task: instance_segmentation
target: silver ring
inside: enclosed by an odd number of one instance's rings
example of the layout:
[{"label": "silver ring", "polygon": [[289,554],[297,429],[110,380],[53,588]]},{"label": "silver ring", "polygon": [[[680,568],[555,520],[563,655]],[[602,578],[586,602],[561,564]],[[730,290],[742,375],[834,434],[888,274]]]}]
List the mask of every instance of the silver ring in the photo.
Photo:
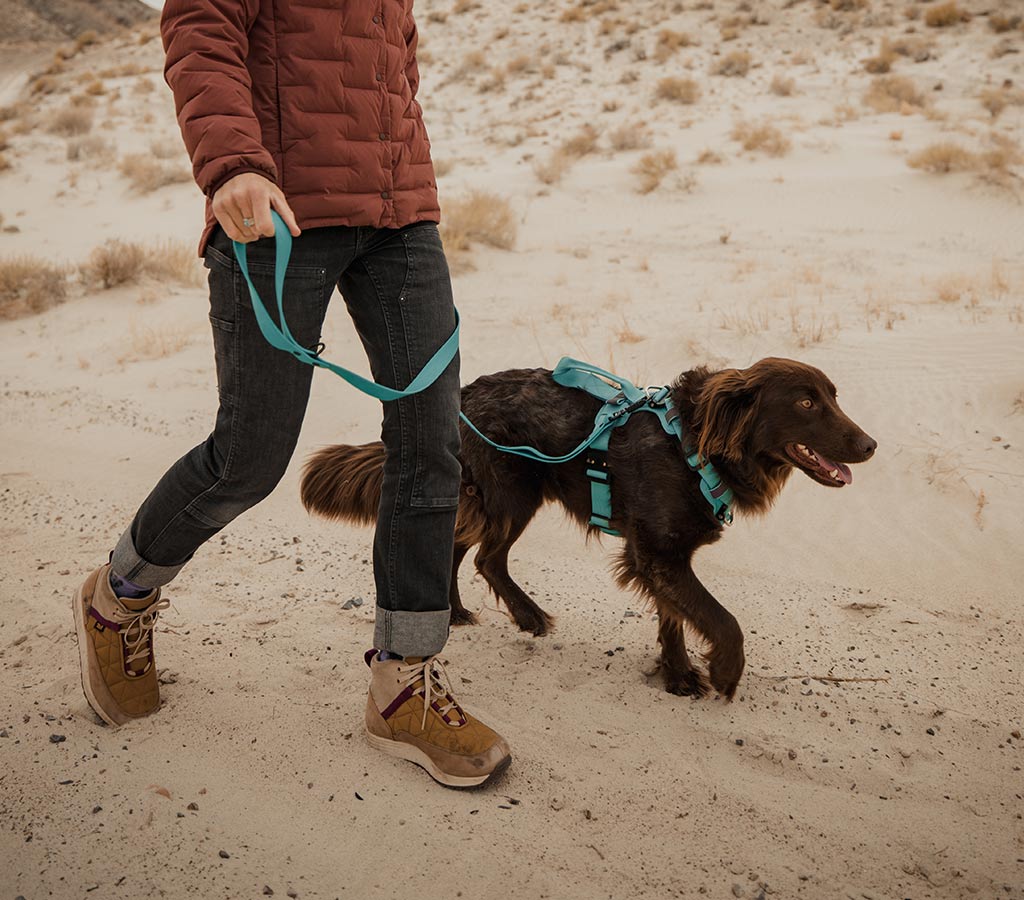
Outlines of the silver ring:
[{"label": "silver ring", "polygon": [[255,225],[255,220],[251,218],[243,218],[243,227],[251,227]]}]

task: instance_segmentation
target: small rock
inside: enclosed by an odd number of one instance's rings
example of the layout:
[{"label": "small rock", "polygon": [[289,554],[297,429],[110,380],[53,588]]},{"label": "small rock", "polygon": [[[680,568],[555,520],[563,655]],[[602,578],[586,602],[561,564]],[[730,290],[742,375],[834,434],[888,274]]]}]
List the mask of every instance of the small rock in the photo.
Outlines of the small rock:
[{"label": "small rock", "polygon": [[194,811],[198,811],[200,806],[195,802],[191,802],[186,806],[187,810]]},{"label": "small rock", "polygon": [[[1018,730],[1014,730],[1011,733],[1011,737],[1020,741],[1021,737],[1021,732]],[[0,732],[0,737],[6,736],[6,732]]]},{"label": "small rock", "polygon": [[788,749],[788,758],[791,760],[795,760],[797,757],[797,752],[794,750],[790,749],[789,751]]},{"label": "small rock", "polygon": [[5,738],[9,736],[8,731],[5,729],[0,729],[0,738]]},{"label": "small rock", "polygon": [[925,730],[927,734],[933,736],[936,734],[935,729],[931,727]]},{"label": "small rock", "polygon": [[226,851],[224,850],[220,850],[218,856],[223,859],[228,859],[230,858],[230,854]]},{"label": "small rock", "polygon": [[738,883],[734,883],[732,887],[732,893],[734,897],[740,898],[746,894],[742,885]]},{"label": "small rock", "polygon": [[94,806],[92,810],[92,814],[95,814],[101,811],[102,811],[102,807],[99,805],[95,806]]},{"label": "small rock", "polygon": [[623,617],[640,617],[640,613],[628,609],[623,612]]},{"label": "small rock", "polygon": [[353,597],[346,601],[341,608],[343,610],[348,610],[362,606],[364,602],[362,597]]},{"label": "small rock", "polygon": [[745,740],[737,738],[739,739],[735,739],[735,744],[738,746],[744,746],[744,741]]},{"label": "small rock", "polygon": [[297,892],[293,890],[289,890],[287,893],[287,897],[292,898],[292,900],[296,900],[299,896]]},{"label": "small rock", "polygon": [[182,812],[178,811],[176,814],[177,819],[178,818],[184,818],[186,815]]},{"label": "small rock", "polygon": [[62,734],[51,734],[49,737],[49,741],[54,744],[58,744],[66,741],[66,736]]},{"label": "small rock", "polygon": [[268,885],[264,885],[262,893],[267,896],[272,896],[274,893],[273,889]]}]

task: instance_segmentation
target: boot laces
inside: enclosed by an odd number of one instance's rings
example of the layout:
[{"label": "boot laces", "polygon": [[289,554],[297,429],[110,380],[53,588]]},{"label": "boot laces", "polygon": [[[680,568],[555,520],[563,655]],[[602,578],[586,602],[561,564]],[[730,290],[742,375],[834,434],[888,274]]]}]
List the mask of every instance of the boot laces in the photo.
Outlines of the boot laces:
[{"label": "boot laces", "polygon": [[425,730],[426,726],[427,711],[431,706],[431,695],[435,695],[439,701],[446,698],[448,702],[442,706],[438,706],[437,710],[443,718],[453,709],[458,710],[461,719],[465,720],[465,714],[454,699],[450,678],[445,667],[445,662],[432,655],[419,663],[396,667],[399,674],[399,683],[405,686],[422,680],[423,684],[413,695],[423,695],[423,713],[421,728]]},{"label": "boot laces", "polygon": [[122,626],[121,633],[125,648],[128,652],[125,658],[126,665],[137,659],[148,656],[150,647],[149,637],[158,619],[160,611],[167,609],[170,605],[170,598],[162,598],[143,610],[133,611],[119,603],[114,608],[113,615],[116,622]]}]

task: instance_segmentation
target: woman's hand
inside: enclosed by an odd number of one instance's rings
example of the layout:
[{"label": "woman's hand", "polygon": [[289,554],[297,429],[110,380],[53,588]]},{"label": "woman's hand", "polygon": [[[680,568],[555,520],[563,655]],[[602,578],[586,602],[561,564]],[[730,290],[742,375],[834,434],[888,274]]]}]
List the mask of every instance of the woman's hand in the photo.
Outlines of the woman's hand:
[{"label": "woman's hand", "polygon": [[[272,207],[279,213],[293,237],[300,234],[294,215],[279,187],[267,178],[254,172],[244,172],[230,179],[217,190],[212,199],[212,211],[230,239],[242,243],[248,243],[261,237],[274,235],[274,226],[270,211]],[[255,225],[245,226],[242,220],[255,220]]]}]

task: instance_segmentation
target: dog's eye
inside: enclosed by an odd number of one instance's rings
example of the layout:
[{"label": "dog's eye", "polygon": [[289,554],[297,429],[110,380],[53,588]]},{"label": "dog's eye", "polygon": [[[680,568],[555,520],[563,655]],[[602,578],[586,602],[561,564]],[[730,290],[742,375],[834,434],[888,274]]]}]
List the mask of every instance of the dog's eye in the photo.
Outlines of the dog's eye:
[{"label": "dog's eye", "polygon": [[805,409],[811,409],[814,405],[812,400],[808,398],[805,398],[799,401],[799,405]]}]

